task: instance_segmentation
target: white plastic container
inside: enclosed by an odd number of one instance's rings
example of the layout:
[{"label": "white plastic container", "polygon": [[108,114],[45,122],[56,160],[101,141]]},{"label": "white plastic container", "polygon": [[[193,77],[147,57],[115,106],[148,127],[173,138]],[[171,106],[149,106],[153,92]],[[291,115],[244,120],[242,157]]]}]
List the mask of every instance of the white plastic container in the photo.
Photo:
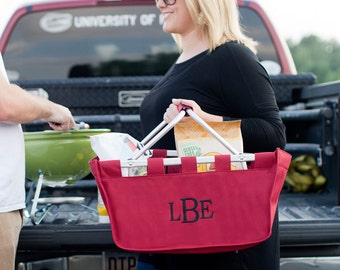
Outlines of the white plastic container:
[{"label": "white plastic container", "polygon": [[102,197],[98,189],[98,202],[97,207],[99,220],[99,223],[108,223],[110,222],[107,210],[102,199]]}]

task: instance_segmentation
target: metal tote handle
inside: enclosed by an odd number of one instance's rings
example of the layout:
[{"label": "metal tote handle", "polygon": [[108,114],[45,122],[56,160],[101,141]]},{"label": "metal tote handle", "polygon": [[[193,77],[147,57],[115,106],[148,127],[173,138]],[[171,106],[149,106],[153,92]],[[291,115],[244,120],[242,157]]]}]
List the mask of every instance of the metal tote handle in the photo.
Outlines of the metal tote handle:
[{"label": "metal tote handle", "polygon": [[[150,132],[150,134],[143,139],[141,143],[144,145],[138,152],[133,155],[131,159],[137,159],[141,156],[148,150],[156,143],[169,131],[185,116],[188,115],[190,116],[205,129],[234,155],[238,155],[241,154],[222,137],[202,119],[194,112],[190,106],[183,104],[178,105],[178,109],[180,112],[167,126],[165,121],[162,121],[154,130]],[[245,170],[247,167],[245,162],[242,162],[242,166]]]},{"label": "metal tote handle", "polygon": [[[131,157],[131,159],[137,159],[140,157],[147,151],[156,143],[169,131],[186,115],[185,111],[181,111],[167,126],[165,121],[164,121],[155,128],[141,143],[146,142],[147,142],[140,150]],[[154,135],[153,137],[150,135]]]}]

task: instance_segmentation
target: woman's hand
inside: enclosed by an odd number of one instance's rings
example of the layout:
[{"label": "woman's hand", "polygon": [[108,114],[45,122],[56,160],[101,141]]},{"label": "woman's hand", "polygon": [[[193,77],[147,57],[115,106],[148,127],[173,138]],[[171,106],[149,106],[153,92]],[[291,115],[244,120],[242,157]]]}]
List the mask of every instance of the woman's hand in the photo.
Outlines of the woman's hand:
[{"label": "woman's hand", "polygon": [[[164,115],[163,119],[168,123],[172,121],[179,113],[178,109],[178,105],[182,104],[191,107],[194,112],[201,118],[205,121],[208,122],[222,122],[224,117],[220,116],[214,115],[204,112],[201,108],[196,102],[192,100],[180,99],[172,99],[172,103],[169,106],[164,114]],[[185,117],[180,121],[194,121],[189,117]]]}]

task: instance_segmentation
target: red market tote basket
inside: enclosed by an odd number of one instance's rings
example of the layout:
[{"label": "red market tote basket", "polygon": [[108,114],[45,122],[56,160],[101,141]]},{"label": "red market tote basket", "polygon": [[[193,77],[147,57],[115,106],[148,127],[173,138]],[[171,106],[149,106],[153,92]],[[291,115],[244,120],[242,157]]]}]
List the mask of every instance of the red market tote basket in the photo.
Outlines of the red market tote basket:
[{"label": "red market tote basket", "polygon": [[[264,152],[252,154],[243,154],[237,153],[232,149],[234,154],[205,157],[154,157],[142,160],[131,159],[126,161],[116,160],[99,161],[98,156],[89,162],[91,168],[109,215],[113,238],[116,245],[122,249],[137,252],[164,253],[172,253],[176,254],[185,253],[208,253],[221,252],[245,249],[263,242],[270,237],[279,197],[291,159],[291,155],[280,149],[273,152]],[[146,166],[146,174],[141,176],[122,176],[122,168],[142,167]],[[207,172],[197,172],[197,164],[215,162],[215,170]],[[248,165],[243,170],[231,170],[231,162],[242,162]],[[203,122],[189,109],[189,115],[194,116],[196,121]],[[150,147],[147,143],[137,156]],[[170,170],[172,166],[177,166],[177,170]]]}]

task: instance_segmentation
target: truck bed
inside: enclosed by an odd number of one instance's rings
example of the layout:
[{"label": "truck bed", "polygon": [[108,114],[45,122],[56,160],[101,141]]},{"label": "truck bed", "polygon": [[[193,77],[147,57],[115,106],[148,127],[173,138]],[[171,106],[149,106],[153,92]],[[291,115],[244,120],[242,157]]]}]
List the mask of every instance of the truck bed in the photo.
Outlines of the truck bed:
[{"label": "truck bed", "polygon": [[[102,224],[98,223],[97,204],[97,187],[94,179],[85,179],[77,182],[76,184],[61,188],[55,188],[43,187],[40,197],[79,196],[86,198],[84,203],[66,204],[65,203],[48,205],[39,203],[37,207],[46,211],[35,214],[38,219],[44,213],[44,217],[39,225],[33,225],[29,217],[25,217],[25,224],[21,233],[18,251],[18,260],[23,261],[32,260],[35,254],[38,258],[51,257],[74,254],[99,254],[103,251],[119,251],[113,241],[109,224]],[[313,252],[319,256],[321,252],[325,252],[329,256],[330,252],[335,255],[340,255],[339,245],[340,241],[340,206],[338,206],[338,193],[329,190],[319,193],[300,194],[287,192],[283,190],[279,202],[280,236],[283,256],[307,256],[312,256]],[[31,187],[32,182],[26,184]],[[29,210],[31,205],[27,205]]]}]

